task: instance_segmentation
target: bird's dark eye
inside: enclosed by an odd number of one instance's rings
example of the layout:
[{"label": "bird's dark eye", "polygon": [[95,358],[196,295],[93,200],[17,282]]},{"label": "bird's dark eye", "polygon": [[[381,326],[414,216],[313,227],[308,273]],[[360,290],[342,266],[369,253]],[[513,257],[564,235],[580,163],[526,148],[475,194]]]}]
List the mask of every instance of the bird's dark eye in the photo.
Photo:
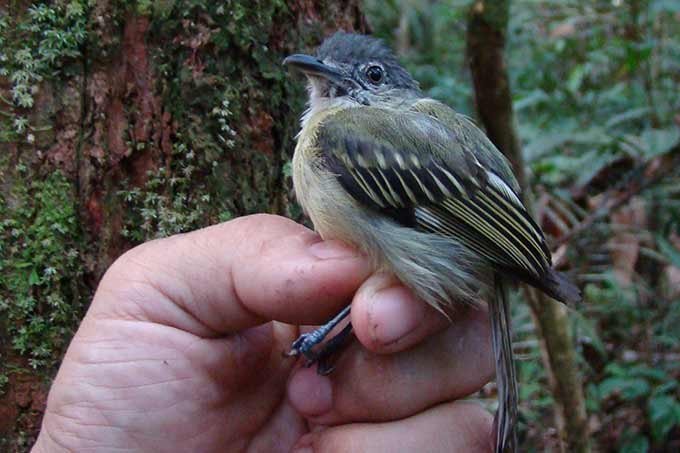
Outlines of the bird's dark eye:
[{"label": "bird's dark eye", "polygon": [[366,67],[365,73],[367,77],[370,82],[377,85],[383,81],[384,75],[384,71],[382,67],[375,65]]}]

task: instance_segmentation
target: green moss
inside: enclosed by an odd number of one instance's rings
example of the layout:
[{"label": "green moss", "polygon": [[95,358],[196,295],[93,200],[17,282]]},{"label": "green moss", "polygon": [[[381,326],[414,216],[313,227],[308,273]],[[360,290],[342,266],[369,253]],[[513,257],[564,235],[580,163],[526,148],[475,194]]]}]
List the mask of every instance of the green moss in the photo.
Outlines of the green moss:
[{"label": "green moss", "polygon": [[[92,60],[110,55],[119,41],[115,33],[107,33],[108,40],[98,39],[106,26],[116,28],[130,11],[148,16],[152,22],[148,42],[159,86],[155,87],[174,123],[172,155],[161,155],[159,168],[149,174],[144,185],[116,190],[111,195],[115,205],[124,206],[124,234],[132,243],[185,231],[253,212],[297,213],[287,205],[285,163],[289,161],[297,122],[293,119],[301,109],[302,88],[298,81],[289,82],[279,63],[286,52],[304,49],[303,37],[318,35],[293,30],[274,32],[278,23],[294,24],[294,18],[283,1],[248,1],[166,0],[158,2],[113,2],[103,23],[91,21],[93,1],[85,0],[37,3],[16,15],[0,17],[0,76],[7,76],[12,84],[12,99],[4,99],[10,110],[3,113],[2,141],[30,140],[34,125],[29,124],[35,93],[43,82],[72,74],[71,66],[80,64],[84,47]],[[11,188],[0,197],[0,324],[15,351],[29,358],[32,367],[53,365],[76,325],[89,292],[84,279],[84,259],[78,250],[84,250],[73,183],[60,173],[53,173],[42,180],[14,176]],[[135,143],[140,152],[157,152],[157,143]],[[37,170],[25,170],[25,177]],[[298,103],[290,108],[292,98]]]},{"label": "green moss", "polygon": [[154,6],[152,1],[150,0],[139,0],[136,4],[136,8],[137,14],[142,15],[142,16],[151,14]]},{"label": "green moss", "polygon": [[[136,242],[203,226],[240,215],[258,212],[288,213],[285,188],[288,181],[283,168],[293,149],[292,138],[298,123],[291,114],[290,99],[299,100],[293,111],[302,110],[302,86],[296,81],[289,81],[280,63],[287,50],[274,47],[301,40],[295,29],[275,39],[272,35],[276,22],[292,23],[293,19],[284,1],[231,1],[220,3],[196,0],[155,2],[150,14],[151,22],[149,42],[156,73],[162,76],[159,88],[165,107],[171,114],[177,130],[172,156],[166,160],[161,171],[153,173],[142,187],[126,188],[118,193],[131,209],[125,223],[125,235]],[[166,36],[175,36],[170,43]]]},{"label": "green moss", "polygon": [[6,77],[11,84],[11,99],[2,99],[3,103],[10,111],[4,111],[1,119],[0,142],[23,140],[32,143],[34,138],[33,133],[38,126],[30,124],[24,114],[26,110],[32,108],[41,82],[58,76],[76,58],[81,56],[81,48],[87,36],[87,17],[90,5],[89,0],[74,0],[66,2],[37,2],[19,14],[0,16],[0,77]]},{"label": "green moss", "polygon": [[70,182],[60,172],[54,172],[41,181],[27,181],[19,176],[8,197],[0,199],[0,308],[5,330],[14,350],[29,358],[30,366],[37,368],[53,365],[65,343],[72,335],[72,330],[82,313],[84,286],[82,282],[84,267],[79,249],[81,236],[77,216],[76,199]]},{"label": "green moss", "polygon": [[194,150],[179,142],[173,149],[173,157],[168,166],[149,173],[147,181],[143,187],[123,190],[117,192],[121,202],[127,206],[125,222],[122,233],[125,237],[135,242],[158,238],[192,230],[204,226],[211,218],[216,222],[229,212],[218,212],[207,185],[196,181],[202,181],[205,175],[199,175],[207,167],[211,167],[212,163],[199,160]]}]

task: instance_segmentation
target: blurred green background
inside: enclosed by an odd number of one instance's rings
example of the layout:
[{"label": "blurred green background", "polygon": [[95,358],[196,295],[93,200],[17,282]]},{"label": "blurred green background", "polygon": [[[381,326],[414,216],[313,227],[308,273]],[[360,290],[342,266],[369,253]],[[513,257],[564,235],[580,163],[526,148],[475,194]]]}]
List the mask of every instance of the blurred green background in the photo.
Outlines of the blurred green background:
[{"label": "blurred green background", "polygon": [[[680,447],[680,254],[680,180],[678,171],[631,198],[619,209],[602,216],[587,229],[571,237],[570,232],[605,199],[626,190],[640,164],[668,153],[680,140],[680,2],[668,0],[632,1],[594,1],[516,0],[511,2],[506,55],[517,125],[536,200],[536,212],[555,243],[564,240],[562,249],[587,296],[583,305],[570,314],[584,380],[589,421],[598,451],[677,451]],[[405,63],[429,94],[474,117],[474,99],[466,58],[465,30],[470,1],[366,1],[369,22],[376,32],[399,50]],[[554,448],[554,440],[545,428],[554,404],[547,383],[529,310],[518,300],[514,317],[521,386],[521,410],[527,452]]]}]

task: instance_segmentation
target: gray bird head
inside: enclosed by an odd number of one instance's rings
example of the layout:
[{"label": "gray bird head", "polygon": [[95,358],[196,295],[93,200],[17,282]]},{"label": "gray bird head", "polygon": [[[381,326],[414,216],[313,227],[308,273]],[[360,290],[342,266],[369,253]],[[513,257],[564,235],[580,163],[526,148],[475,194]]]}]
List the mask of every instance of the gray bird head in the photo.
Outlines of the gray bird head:
[{"label": "gray bird head", "polygon": [[420,95],[418,84],[400,64],[391,49],[380,40],[369,36],[339,31],[325,40],[317,50],[316,56],[297,54],[287,57],[283,63],[301,71],[309,78],[310,102],[312,109],[319,103],[329,106],[338,103],[356,103],[366,105],[397,104],[407,98],[412,98]]}]

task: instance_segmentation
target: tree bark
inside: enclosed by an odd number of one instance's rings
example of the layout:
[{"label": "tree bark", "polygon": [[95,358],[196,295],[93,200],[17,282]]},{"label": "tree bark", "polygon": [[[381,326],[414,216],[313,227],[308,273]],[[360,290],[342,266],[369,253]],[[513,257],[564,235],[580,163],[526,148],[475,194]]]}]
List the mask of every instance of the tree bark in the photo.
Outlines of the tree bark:
[{"label": "tree bark", "polygon": [[[529,186],[526,179],[520,143],[516,130],[508,77],[504,57],[505,38],[509,12],[509,2],[476,0],[471,7],[467,35],[467,52],[474,85],[476,105],[478,113],[490,139],[510,160],[526,200],[531,199]],[[570,332],[566,307],[538,291],[525,287],[525,294],[531,308],[539,336],[543,359],[556,405],[555,418],[561,441],[561,451],[576,452],[590,452],[590,447],[584,396],[576,359],[576,353]]]},{"label": "tree bark", "polygon": [[[39,17],[28,8],[33,2],[0,0],[0,47],[9,60],[0,64],[0,115],[0,393],[0,451],[20,451],[36,433],[45,401],[47,384],[104,271],[118,255],[143,240],[209,225],[233,217],[260,211],[300,217],[290,197],[290,180],[285,168],[291,158],[305,91],[300,80],[291,80],[280,63],[288,53],[310,51],[332,30],[366,30],[359,0],[330,1],[270,0],[127,2],[113,0],[36,2],[49,11]],[[59,42],[47,45],[45,28],[53,28]],[[44,52],[52,52],[54,58],[43,59]],[[28,248],[37,252],[29,256],[22,251]],[[15,82],[26,75],[28,83]],[[28,361],[42,372],[35,373]],[[51,245],[40,248],[46,239]]]},{"label": "tree bark", "polygon": [[502,1],[475,1],[472,6],[467,28],[467,54],[474,87],[475,102],[480,120],[486,129],[487,135],[511,162],[515,176],[523,190],[527,190],[527,185],[520,143],[516,130],[508,76],[504,56],[505,40],[509,9],[508,0]]}]

